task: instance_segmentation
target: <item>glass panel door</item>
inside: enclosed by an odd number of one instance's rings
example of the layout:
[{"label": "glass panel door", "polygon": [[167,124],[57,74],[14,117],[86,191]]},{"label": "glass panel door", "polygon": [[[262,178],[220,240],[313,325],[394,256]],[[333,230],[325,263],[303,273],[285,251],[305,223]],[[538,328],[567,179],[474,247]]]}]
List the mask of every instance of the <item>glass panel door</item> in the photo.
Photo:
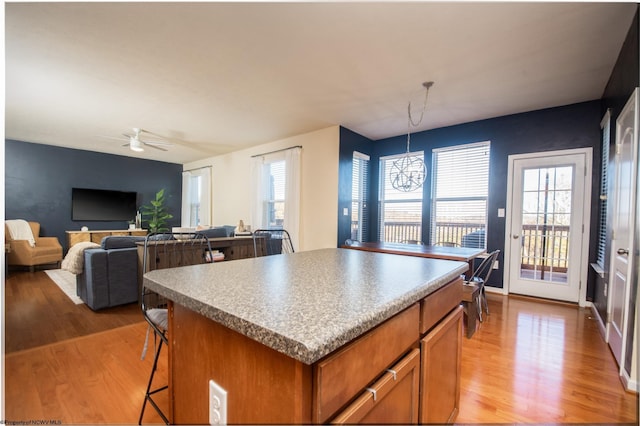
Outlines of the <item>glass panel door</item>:
[{"label": "glass panel door", "polygon": [[509,243],[505,248],[508,253],[507,262],[510,292],[565,301],[578,302],[580,294],[580,284],[582,270],[584,215],[586,155],[581,153],[562,155],[546,155],[542,153],[540,157],[532,157],[513,160],[512,170],[511,227],[509,231]]},{"label": "glass panel door", "polygon": [[566,283],[569,260],[569,240],[571,216],[571,208],[572,182],[574,171],[574,166],[525,169],[523,175],[523,190],[522,221],[521,230],[522,246],[520,270],[520,278]]}]

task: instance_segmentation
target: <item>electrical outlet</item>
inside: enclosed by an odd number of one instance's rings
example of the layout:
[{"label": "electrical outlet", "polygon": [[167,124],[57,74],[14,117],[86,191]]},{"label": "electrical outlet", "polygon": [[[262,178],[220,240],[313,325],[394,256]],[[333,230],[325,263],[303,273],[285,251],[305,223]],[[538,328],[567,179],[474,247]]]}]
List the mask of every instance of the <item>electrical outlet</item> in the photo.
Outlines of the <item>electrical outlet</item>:
[{"label": "electrical outlet", "polygon": [[499,261],[497,260],[494,262],[493,269],[497,269],[495,270],[499,269]]},{"label": "electrical outlet", "polygon": [[212,380],[209,380],[209,423],[212,425],[227,425],[227,391]]}]

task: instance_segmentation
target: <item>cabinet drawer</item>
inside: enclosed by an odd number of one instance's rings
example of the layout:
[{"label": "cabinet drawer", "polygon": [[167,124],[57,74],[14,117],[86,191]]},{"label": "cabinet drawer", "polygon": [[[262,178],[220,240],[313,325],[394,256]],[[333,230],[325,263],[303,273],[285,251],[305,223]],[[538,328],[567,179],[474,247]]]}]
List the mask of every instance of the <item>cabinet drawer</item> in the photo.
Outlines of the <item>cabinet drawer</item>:
[{"label": "cabinet drawer", "polygon": [[414,349],[390,369],[331,422],[335,424],[375,423],[380,424],[416,424],[418,419],[420,349]]},{"label": "cabinet drawer", "polygon": [[450,311],[461,304],[463,292],[463,282],[462,278],[458,278],[424,298],[420,303],[420,333],[424,334],[446,315]]},{"label": "cabinet drawer", "polygon": [[333,354],[318,362],[314,367],[314,391],[313,402],[314,412],[313,418],[315,423],[324,423],[342,407],[350,401],[413,345],[419,340],[419,307],[417,303],[393,317]]}]

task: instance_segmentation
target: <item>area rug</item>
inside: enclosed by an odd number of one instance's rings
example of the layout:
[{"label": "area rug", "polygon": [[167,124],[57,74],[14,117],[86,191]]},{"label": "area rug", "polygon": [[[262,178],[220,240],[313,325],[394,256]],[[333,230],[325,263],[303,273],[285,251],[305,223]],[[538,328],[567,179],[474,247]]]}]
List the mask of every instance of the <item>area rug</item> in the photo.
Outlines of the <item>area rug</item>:
[{"label": "area rug", "polygon": [[76,304],[81,304],[85,303],[76,295],[76,275],[64,270],[60,269],[56,269],[54,270],[47,270],[45,271],[54,283]]}]

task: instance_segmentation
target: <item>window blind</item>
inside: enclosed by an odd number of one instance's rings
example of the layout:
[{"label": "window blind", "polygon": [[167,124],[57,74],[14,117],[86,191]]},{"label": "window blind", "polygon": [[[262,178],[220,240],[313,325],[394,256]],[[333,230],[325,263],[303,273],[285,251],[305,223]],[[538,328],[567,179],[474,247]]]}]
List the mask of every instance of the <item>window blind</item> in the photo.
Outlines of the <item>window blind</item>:
[{"label": "window blind", "polygon": [[604,269],[605,265],[606,241],[606,230],[608,184],[608,169],[609,157],[610,135],[610,111],[607,111],[601,123],[602,135],[601,133],[602,141],[601,174],[600,197],[599,205],[600,209],[597,254],[597,264]]},{"label": "window blind", "polygon": [[[411,192],[395,190],[391,184],[390,172],[394,161],[407,154],[401,154],[392,156],[381,157],[380,162],[379,228],[379,233],[378,237],[380,241],[393,242],[422,241],[422,216],[423,194],[422,188]],[[424,152],[412,152],[411,155],[418,156],[423,159]]]},{"label": "window blind", "polygon": [[351,239],[359,241],[368,241],[368,227],[369,177],[369,156],[358,152],[354,151],[353,155],[352,188],[351,225]]},{"label": "window blind", "polygon": [[487,210],[490,150],[490,141],[437,149],[433,149],[432,163],[433,177],[431,231],[431,244],[446,243],[452,243],[463,246],[469,245],[472,240],[475,247],[480,240],[481,247],[486,247],[486,243],[483,233],[486,227],[487,219]]}]

